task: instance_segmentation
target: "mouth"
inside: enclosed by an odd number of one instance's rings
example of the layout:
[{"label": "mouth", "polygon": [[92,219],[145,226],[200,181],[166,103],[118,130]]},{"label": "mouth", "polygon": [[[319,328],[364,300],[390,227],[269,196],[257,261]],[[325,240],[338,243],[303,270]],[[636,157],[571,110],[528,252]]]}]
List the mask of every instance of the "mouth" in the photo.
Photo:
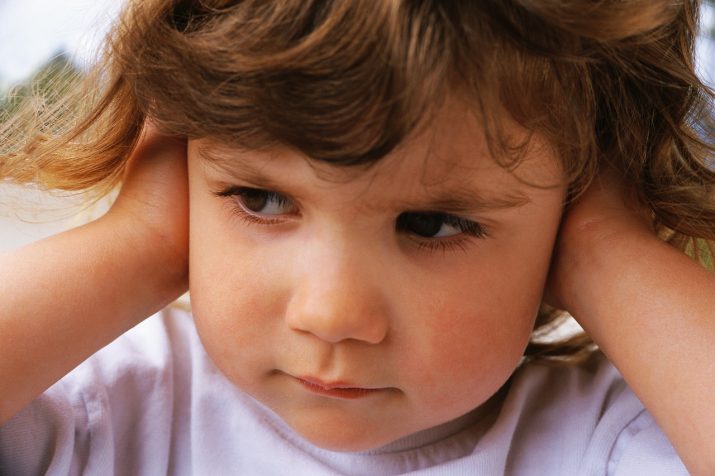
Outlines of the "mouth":
[{"label": "mouth", "polygon": [[355,399],[364,398],[384,390],[383,388],[368,388],[355,386],[347,382],[338,381],[334,382],[325,382],[319,379],[312,377],[294,377],[296,381],[302,385],[306,389],[312,393],[340,399]]}]

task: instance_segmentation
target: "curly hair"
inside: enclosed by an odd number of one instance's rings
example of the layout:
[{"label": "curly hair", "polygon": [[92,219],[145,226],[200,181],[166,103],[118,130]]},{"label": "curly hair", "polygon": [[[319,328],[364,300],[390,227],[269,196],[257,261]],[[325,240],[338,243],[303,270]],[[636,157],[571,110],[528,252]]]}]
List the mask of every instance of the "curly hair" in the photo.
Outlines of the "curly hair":
[{"label": "curly hair", "polygon": [[[347,167],[377,163],[425,122],[447,95],[458,93],[480,117],[494,159],[511,170],[517,167],[526,143],[515,143],[505,134],[498,111],[507,111],[510,120],[547,139],[557,151],[569,186],[569,199],[576,199],[604,166],[619,172],[652,211],[654,226],[663,239],[704,263],[710,258],[715,231],[713,91],[701,82],[694,70],[694,44],[698,29],[699,0],[490,0],[476,1],[404,0],[147,0],[130,2],[107,41],[104,59],[82,84],[57,104],[45,107],[33,101],[0,127],[0,178],[65,190],[88,190],[100,197],[120,184],[124,167],[147,118],[167,133],[196,138],[208,137],[249,150],[286,145],[313,159]],[[594,344],[583,334],[545,343],[542,338],[563,315],[543,305],[526,358],[574,361],[589,354]]]}]

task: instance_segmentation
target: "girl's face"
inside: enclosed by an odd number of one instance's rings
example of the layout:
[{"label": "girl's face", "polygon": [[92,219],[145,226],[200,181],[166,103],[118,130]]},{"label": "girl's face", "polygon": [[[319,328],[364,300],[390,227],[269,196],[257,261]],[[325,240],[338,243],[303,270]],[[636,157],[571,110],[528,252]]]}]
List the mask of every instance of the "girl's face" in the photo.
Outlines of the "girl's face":
[{"label": "girl's face", "polygon": [[347,169],[309,162],[294,150],[250,152],[227,148],[203,139],[189,142],[191,226],[190,237],[190,286],[193,311],[200,336],[213,361],[233,383],[275,411],[297,432],[317,446],[335,450],[356,451],[370,449],[461,416],[484,402],[502,386],[518,364],[530,336],[541,299],[562,210],[565,187],[537,188],[530,184],[561,184],[561,177],[554,153],[536,140],[514,175],[491,160],[478,121],[462,107],[451,103],[441,111],[433,124],[369,170]]}]

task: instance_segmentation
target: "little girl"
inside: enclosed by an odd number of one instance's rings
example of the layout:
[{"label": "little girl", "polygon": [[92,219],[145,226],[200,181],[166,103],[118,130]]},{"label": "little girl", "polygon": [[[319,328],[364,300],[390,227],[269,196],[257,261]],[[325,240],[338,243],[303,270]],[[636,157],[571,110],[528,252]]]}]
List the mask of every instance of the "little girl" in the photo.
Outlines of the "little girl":
[{"label": "little girl", "polygon": [[[104,195],[121,182],[120,194],[107,214],[88,224],[0,257],[0,474],[187,474],[306,475],[339,474],[638,475],[715,474],[715,286],[708,249],[715,239],[712,94],[694,75],[693,52],[699,2],[664,0],[601,1],[155,0],[131,2],[108,40],[105,59],[76,95],[44,108],[33,102],[1,127],[0,178]],[[550,334],[563,318],[559,308],[572,314],[588,333],[557,338]],[[189,288],[192,312],[168,305]]]}]

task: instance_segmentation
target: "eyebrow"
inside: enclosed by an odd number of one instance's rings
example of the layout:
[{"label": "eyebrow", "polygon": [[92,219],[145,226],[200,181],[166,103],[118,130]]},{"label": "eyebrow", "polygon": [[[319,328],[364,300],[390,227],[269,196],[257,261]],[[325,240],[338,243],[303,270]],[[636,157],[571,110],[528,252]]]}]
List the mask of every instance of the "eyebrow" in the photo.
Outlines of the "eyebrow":
[{"label": "eyebrow", "polygon": [[[492,210],[501,210],[521,207],[531,202],[530,198],[523,193],[515,191],[498,195],[482,193],[465,184],[449,184],[442,187],[435,185],[425,188],[429,191],[426,198],[421,200],[416,208],[414,200],[400,199],[393,201],[394,207],[412,211],[438,211],[446,213],[474,213]],[[199,154],[209,166],[246,182],[258,188],[263,188],[300,200],[301,194],[288,191],[291,187],[275,180],[260,169],[246,161],[235,159],[236,151],[219,146],[206,145],[199,148]],[[380,205],[374,208],[382,208]]]},{"label": "eyebrow", "polygon": [[[200,156],[209,167],[240,179],[258,187],[263,187],[272,191],[299,198],[296,194],[287,193],[287,187],[275,180],[258,168],[250,164],[246,161],[240,160],[235,157],[237,151],[216,145],[208,145],[199,147],[198,151]],[[239,152],[243,155],[246,152]]]},{"label": "eyebrow", "polygon": [[492,210],[502,210],[522,207],[531,201],[526,195],[519,193],[512,193],[501,195],[486,195],[475,191],[470,188],[462,186],[463,187],[451,187],[443,191],[431,193],[431,198],[427,200],[425,204],[420,206],[424,211],[435,210],[456,213],[474,213]]}]

